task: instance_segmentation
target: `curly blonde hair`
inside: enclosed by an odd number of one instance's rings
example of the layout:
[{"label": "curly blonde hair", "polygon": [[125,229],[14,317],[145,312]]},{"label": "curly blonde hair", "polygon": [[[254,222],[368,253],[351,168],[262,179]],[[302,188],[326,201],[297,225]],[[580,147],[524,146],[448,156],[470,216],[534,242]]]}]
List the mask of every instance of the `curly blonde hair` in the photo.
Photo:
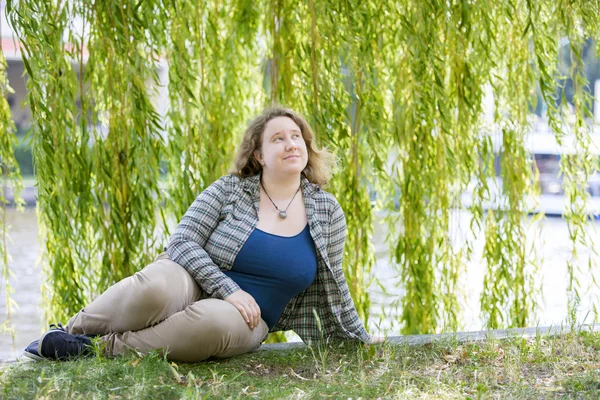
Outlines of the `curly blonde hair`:
[{"label": "curly blonde hair", "polygon": [[280,106],[275,106],[266,109],[257,117],[252,121],[244,133],[242,141],[238,148],[233,167],[231,173],[243,178],[256,175],[262,171],[262,167],[254,156],[254,151],[261,151],[263,134],[268,122],[277,117],[287,117],[293,120],[297,124],[300,129],[307,147],[308,161],[306,166],[302,173],[311,183],[324,187],[328,184],[336,164],[335,156],[325,148],[318,149],[315,143],[315,135],[305,118],[295,111],[291,109]]}]

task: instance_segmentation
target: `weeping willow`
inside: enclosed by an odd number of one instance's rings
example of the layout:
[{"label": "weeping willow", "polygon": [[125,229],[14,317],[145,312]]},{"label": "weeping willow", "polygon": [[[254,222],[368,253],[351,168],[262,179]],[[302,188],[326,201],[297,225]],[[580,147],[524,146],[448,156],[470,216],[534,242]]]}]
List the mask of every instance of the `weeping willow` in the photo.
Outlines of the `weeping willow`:
[{"label": "weeping willow", "polygon": [[[550,124],[559,142],[573,134],[579,152],[561,162],[569,206],[566,214],[574,252],[568,265],[570,310],[574,315],[583,289],[576,277],[582,273],[581,248],[594,248],[588,233],[586,181],[599,169],[591,150],[590,93],[583,70],[582,51],[585,42],[600,39],[598,4],[543,0],[455,1],[335,1],[247,0],[57,1],[7,2],[9,18],[23,46],[23,59],[28,77],[28,102],[33,114],[33,150],[39,190],[38,213],[44,234],[47,311],[63,320],[112,283],[144,267],[165,242],[172,220],[179,220],[199,192],[227,171],[246,122],[266,105],[283,104],[305,113],[319,138],[338,157],[338,170],[329,187],[345,209],[348,231],[343,268],[360,317],[367,323],[371,307],[368,289],[374,279],[375,255],[371,244],[376,217],[369,194],[378,191],[377,207],[386,207],[391,261],[399,277],[398,322],[405,334],[459,329],[467,262],[483,262],[486,269],[480,301],[481,314],[488,328],[522,326],[532,323],[539,300],[539,287],[534,280],[538,270],[538,257],[527,242],[527,232],[538,220],[530,217],[531,200],[540,194],[537,169],[524,144],[539,91]],[[565,118],[566,99],[558,94],[567,80],[573,84],[574,124]],[[455,239],[463,213],[469,214],[472,235],[463,241]],[[565,77],[557,60],[566,37],[572,58]],[[168,90],[168,106],[164,116],[155,102],[162,85]],[[485,236],[482,260],[475,260],[474,234]],[[462,212],[461,194],[472,185],[474,203]],[[487,116],[483,105],[486,93],[493,95],[494,113]],[[158,237],[153,233],[161,222],[165,232]],[[590,255],[587,273],[596,266]]]},{"label": "weeping willow", "polygon": [[[493,60],[490,56],[494,32],[489,21],[491,3],[481,2],[473,4],[431,1],[420,4],[405,2],[396,9],[392,17],[400,20],[399,28],[391,38],[394,48],[400,49],[398,56],[390,59],[389,68],[397,73],[392,83],[392,139],[397,149],[395,175],[401,194],[399,214],[387,217],[391,228],[401,221],[403,228],[391,242],[393,258],[406,292],[401,304],[405,333],[432,332],[438,330],[438,324],[443,320],[445,329],[457,329],[461,303],[458,294],[459,280],[465,271],[464,267],[472,252],[472,244],[453,245],[452,233],[459,220],[456,210],[461,207],[459,198],[480,164],[478,145],[487,141],[481,121],[482,113],[483,89],[488,82]],[[483,215],[483,199],[478,199],[472,210],[474,217]],[[487,174],[478,176],[481,183],[487,183]]]},{"label": "weeping willow", "polygon": [[[111,284],[137,271],[151,256],[155,206],[158,195],[158,162],[162,145],[157,114],[150,102],[147,83],[153,80],[155,73],[153,62],[157,53],[151,39],[158,40],[151,29],[162,34],[161,26],[148,24],[148,18],[154,11],[153,4],[148,3],[143,7],[134,7],[138,3],[104,2],[96,4],[69,2],[55,4],[47,1],[8,3],[10,19],[24,46],[23,58],[28,75],[28,103],[32,110],[33,148],[38,189],[38,210],[45,243],[44,273],[49,277],[44,291],[49,319],[65,320]],[[76,16],[83,22],[83,31],[78,34],[73,25]]]},{"label": "weeping willow", "polygon": [[[20,195],[23,189],[19,166],[15,158],[14,149],[17,144],[16,131],[9,104],[6,98],[9,93],[13,93],[7,78],[7,64],[0,44],[0,166],[2,170],[3,183],[0,193],[0,201],[2,205],[0,212],[0,222],[2,229],[2,244],[0,248],[0,255],[2,275],[2,281],[0,285],[0,291],[4,285],[6,319],[0,325],[0,331],[10,332],[14,347],[15,339],[15,333],[12,321],[12,311],[16,304],[10,296],[14,291],[9,281],[11,274],[9,267],[10,255],[8,251],[8,243],[10,239],[8,231],[9,227],[6,218],[7,196],[8,186],[12,189],[13,202],[17,210],[22,211],[24,202]],[[2,31],[0,26],[0,36]]]},{"label": "weeping willow", "polygon": [[115,282],[133,274],[153,259],[153,254],[162,243],[156,244],[153,237],[156,220],[156,203],[162,201],[158,185],[160,160],[164,149],[161,120],[151,97],[158,83],[156,64],[164,43],[164,24],[155,19],[156,12],[160,10],[161,4],[153,1],[119,1],[94,2],[88,21],[90,33],[88,45],[90,54],[86,65],[91,99],[94,103],[94,110],[100,126],[107,129],[93,129],[92,172],[94,179],[94,205],[96,210],[91,221],[95,234],[95,241],[103,245],[97,250],[101,262],[98,269],[99,281],[96,289],[99,293]]},{"label": "weeping willow", "polygon": [[27,73],[28,104],[32,112],[32,150],[38,186],[38,213],[43,244],[44,274],[49,278],[41,290],[49,306],[46,311],[57,311],[59,319],[67,316],[63,313],[82,308],[87,300],[83,265],[89,265],[88,227],[90,223],[90,171],[86,130],[79,127],[76,101],[80,90],[74,63],[76,59],[76,47],[66,47],[64,34],[74,15],[74,8],[68,4],[58,5],[45,1],[32,1],[6,5],[12,11],[9,15],[12,25],[18,33],[22,44],[23,60]]},{"label": "weeping willow", "polygon": [[[588,121],[593,118],[591,113],[593,100],[589,90],[585,90],[589,84],[584,74],[583,57],[583,46],[592,34],[600,46],[600,23],[598,18],[600,7],[597,3],[591,7],[583,3],[570,3],[561,1],[557,6],[562,7],[557,19],[566,31],[571,55],[571,63],[568,74],[573,86],[573,104],[575,121],[568,128],[575,138],[575,146],[577,154],[561,159],[561,169],[564,175],[564,192],[569,201],[566,215],[571,241],[571,258],[568,262],[569,282],[567,291],[568,301],[569,322],[573,325],[577,322],[577,311],[581,297],[581,285],[578,279],[582,272],[587,272],[592,278],[589,282],[598,287],[593,274],[597,266],[597,259],[593,257],[595,253],[593,243],[586,229],[589,225],[590,217],[586,208],[589,198],[587,190],[587,180],[599,170],[598,160],[591,148],[591,127]],[[559,124],[561,108],[552,110],[552,120],[555,126]],[[583,247],[591,251],[586,260],[581,260],[579,253]],[[559,143],[563,142],[563,136],[555,129]],[[582,264],[587,264],[589,270],[583,271]],[[560,106],[566,106],[564,98],[561,98]],[[598,318],[596,304],[594,320]],[[589,285],[583,288],[589,290]]]},{"label": "weeping willow", "polygon": [[503,62],[495,64],[492,69],[497,77],[491,84],[496,88],[495,97],[495,126],[501,138],[500,174],[502,179],[502,193],[504,197],[500,203],[503,208],[488,214],[485,223],[486,236],[485,257],[488,267],[484,280],[484,288],[481,298],[482,310],[487,313],[488,326],[492,328],[503,326],[515,327],[524,326],[531,321],[530,314],[533,309],[535,299],[533,295],[538,290],[525,277],[534,277],[536,266],[526,252],[526,231],[529,224],[527,198],[534,194],[533,171],[529,157],[524,148],[524,138],[529,126],[527,119],[532,99],[531,91],[534,83],[533,70],[530,65],[531,59],[527,26],[528,20],[526,12],[513,14],[514,8],[521,6],[516,2],[497,9],[500,16],[512,15],[512,23],[505,36],[493,38],[494,50],[501,54],[507,55]]},{"label": "weeping willow", "polygon": [[[306,2],[301,4],[283,0],[273,0],[268,3],[269,11],[264,27],[268,45],[265,80],[269,104],[283,103],[297,109],[307,115],[320,140],[320,144],[333,149],[338,158],[339,170],[332,181],[330,189],[344,206],[349,235],[346,243],[343,268],[348,281],[349,288],[359,314],[366,323],[368,319],[370,303],[367,291],[370,269],[374,263],[374,256],[370,241],[372,234],[372,212],[367,188],[371,159],[379,160],[383,153],[375,151],[384,144],[377,141],[379,127],[383,126],[383,96],[376,97],[377,89],[374,84],[377,61],[369,44],[375,35],[361,37],[369,26],[373,3],[367,4],[367,10],[361,10],[363,2]],[[376,62],[367,68],[356,63],[358,57],[368,57]],[[363,13],[360,25],[351,17],[357,11]],[[364,103],[363,97],[372,101]],[[361,82],[356,84],[357,76]]]},{"label": "weeping willow", "polygon": [[171,214],[181,218],[198,193],[226,172],[246,123],[258,110],[256,105],[262,103],[261,92],[254,90],[260,83],[260,67],[256,52],[257,46],[255,42],[258,26],[258,10],[256,2],[240,1],[180,1],[171,3],[166,12],[169,29],[168,50],[169,80],[169,140],[168,144],[170,209]]}]

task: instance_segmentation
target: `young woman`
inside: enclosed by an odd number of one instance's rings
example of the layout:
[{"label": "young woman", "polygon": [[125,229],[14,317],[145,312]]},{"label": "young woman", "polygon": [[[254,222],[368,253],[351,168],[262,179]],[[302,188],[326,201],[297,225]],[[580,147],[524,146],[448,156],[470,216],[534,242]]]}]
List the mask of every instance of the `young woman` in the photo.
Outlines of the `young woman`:
[{"label": "young woman", "polygon": [[353,305],[342,270],[342,260],[346,231],[345,214],[334,196],[321,188],[328,183],[334,162],[332,155],[316,147],[313,133],[304,118],[291,109],[277,107],[266,110],[249,125],[237,153],[234,172],[216,181],[199,195],[183,217],[169,241],[167,249],[141,271],[117,283],[69,320],[65,327],[56,326],[24,350],[30,358],[66,359],[91,353],[90,336],[99,336],[107,355],[122,355],[131,348],[144,353],[159,349],[173,361],[196,362],[212,357],[229,357],[252,351],[262,343],[270,332],[293,330],[306,342],[328,338],[371,341]]}]

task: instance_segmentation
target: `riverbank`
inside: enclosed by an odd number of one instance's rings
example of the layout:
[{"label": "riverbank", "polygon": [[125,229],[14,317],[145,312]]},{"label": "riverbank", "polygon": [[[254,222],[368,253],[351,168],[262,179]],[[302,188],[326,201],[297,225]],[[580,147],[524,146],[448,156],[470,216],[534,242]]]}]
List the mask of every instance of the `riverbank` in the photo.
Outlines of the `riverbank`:
[{"label": "riverbank", "polygon": [[407,398],[598,398],[600,391],[600,332],[580,331],[557,336],[538,334],[532,337],[513,336],[509,338],[462,342],[448,337],[421,345],[410,346],[408,341],[369,346],[357,344],[294,346],[282,351],[266,346],[263,350],[229,359],[192,364],[169,363],[156,353],[141,357],[137,354],[111,359],[99,357],[68,362],[19,362],[0,366],[0,385],[5,399],[30,398],[174,398]]},{"label": "riverbank", "polygon": [[[22,179],[23,186],[23,190],[20,194],[20,196],[25,202],[25,207],[35,207],[37,199],[38,187],[37,189],[35,178],[32,176],[23,176]],[[4,196],[7,201],[7,206],[12,206],[14,203],[14,188],[10,185],[5,188]]]}]

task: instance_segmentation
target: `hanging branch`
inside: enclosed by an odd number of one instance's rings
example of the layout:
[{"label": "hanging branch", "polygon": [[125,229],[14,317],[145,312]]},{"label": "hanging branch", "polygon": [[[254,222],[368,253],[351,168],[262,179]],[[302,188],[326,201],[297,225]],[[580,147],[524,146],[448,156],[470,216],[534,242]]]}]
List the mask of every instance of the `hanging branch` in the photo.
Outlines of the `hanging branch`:
[{"label": "hanging branch", "polygon": [[70,30],[69,22],[74,16],[74,4],[67,2],[52,2],[33,0],[28,2],[7,3],[8,17],[22,44],[23,60],[27,75],[28,103],[32,111],[32,149],[38,186],[38,197],[37,201],[40,228],[45,246],[43,272],[47,278],[42,290],[47,315],[63,321],[74,312],[82,308],[86,302],[88,283],[83,277],[88,266],[89,256],[82,245],[82,237],[86,236],[86,220],[91,208],[85,193],[89,185],[89,160],[85,158],[87,141],[78,128],[76,99],[78,92],[77,76],[73,68],[75,57],[73,45],[65,41],[65,33]]},{"label": "hanging branch", "polygon": [[[590,233],[596,229],[588,206],[590,194],[588,180],[598,172],[598,148],[592,148],[592,110],[593,100],[585,73],[583,62],[583,51],[590,34],[594,32],[599,40],[600,23],[598,19],[599,5],[595,4],[590,6],[560,2],[561,10],[558,14],[557,22],[559,31],[569,40],[563,51],[570,53],[568,71],[565,71],[572,89],[571,111],[565,95],[566,85],[561,88],[563,92],[558,107],[553,109],[554,119],[562,121],[553,125],[558,144],[575,149],[575,154],[566,154],[561,158],[560,169],[564,177],[563,188],[565,197],[569,199],[565,214],[571,242],[571,258],[567,261],[568,279],[567,295],[568,303],[568,321],[573,327],[578,321],[577,314],[582,295],[592,287],[599,287],[594,277],[598,261],[598,255]],[[582,287],[580,280],[582,276],[591,277],[586,287]],[[588,260],[581,260],[586,254]],[[597,320],[597,312],[592,319]],[[582,266],[587,263],[587,268]]]},{"label": "hanging branch", "polygon": [[[500,133],[500,176],[502,180],[501,198],[492,199],[499,209],[488,212],[485,230],[486,239],[484,257],[487,264],[481,301],[481,311],[489,329],[502,327],[522,327],[529,321],[536,304],[536,294],[540,291],[529,276],[535,276],[537,265],[528,252],[526,242],[526,232],[533,221],[527,216],[531,209],[527,202],[535,193],[536,188],[530,156],[524,149],[525,135],[531,128],[528,118],[534,83],[534,72],[530,65],[531,57],[529,50],[528,10],[508,2],[495,11],[511,21],[510,29],[496,33],[494,44],[497,63],[489,72],[496,78],[492,80],[496,112],[495,125]],[[492,178],[493,167],[486,176]],[[492,150],[489,145],[485,147],[486,152]],[[488,152],[485,157],[495,157]]]},{"label": "hanging branch", "polygon": [[369,186],[373,188],[373,170],[381,169],[387,155],[385,149],[385,114],[384,109],[385,95],[380,86],[385,84],[384,73],[382,65],[382,35],[387,27],[383,9],[374,3],[348,1],[340,8],[345,39],[338,50],[342,63],[342,67],[348,70],[346,89],[352,99],[346,111],[350,135],[336,143],[341,149],[341,173],[335,177],[334,183],[345,210],[349,234],[347,239],[344,263],[344,270],[350,291],[359,314],[365,323],[368,323],[371,303],[367,290],[370,285],[370,270],[375,263],[374,250],[371,242],[373,235],[373,212],[369,195]]},{"label": "hanging branch", "polygon": [[113,0],[94,2],[90,22],[88,74],[90,84],[93,89],[96,111],[99,115],[100,128],[94,131],[93,168],[95,178],[94,197],[97,209],[92,219],[100,254],[101,264],[95,280],[98,294],[114,283],[136,272],[152,261],[158,248],[162,248],[164,243],[156,243],[153,234],[156,221],[156,202],[162,200],[158,185],[160,161],[164,150],[161,121],[152,100],[158,85],[157,61],[165,42],[163,22],[156,19],[160,12],[161,3],[157,1],[146,2]]},{"label": "hanging branch", "polygon": [[235,147],[248,119],[257,112],[256,104],[261,104],[262,98],[255,98],[259,91],[253,90],[259,83],[260,76],[257,62],[255,38],[258,27],[258,10],[256,2],[245,0],[226,2],[206,1],[200,6],[195,1],[181,1],[169,10],[170,27],[169,60],[169,177],[170,209],[175,218],[180,218],[201,190],[226,173]]},{"label": "hanging branch", "polygon": [[[9,85],[7,74],[7,64],[1,43],[0,44],[0,166],[2,170],[3,184],[0,199],[1,204],[0,213],[0,224],[2,231],[2,244],[0,248],[0,255],[2,275],[0,285],[0,293],[4,285],[6,315],[6,320],[0,324],[0,331],[7,332],[11,335],[13,348],[15,348],[15,333],[12,318],[12,310],[17,305],[10,295],[14,292],[9,280],[14,274],[8,265],[11,259],[8,248],[9,235],[6,214],[6,207],[9,202],[7,196],[9,184],[12,190],[13,203],[18,211],[22,212],[25,201],[20,197],[23,187],[19,166],[15,158],[15,148],[17,144],[16,129],[7,99],[9,93],[15,93]],[[2,27],[0,22],[0,37],[2,37]]]},{"label": "hanging branch", "polygon": [[438,122],[439,114],[437,103],[444,98],[444,83],[445,59],[444,46],[439,41],[443,35],[439,30],[443,29],[445,9],[432,2],[417,7],[411,4],[403,4],[403,9],[397,10],[401,29],[397,30],[400,37],[396,42],[405,41],[407,48],[403,47],[395,70],[400,72],[394,84],[393,103],[396,124],[393,138],[398,148],[398,172],[396,177],[401,191],[399,214],[391,221],[395,224],[401,221],[402,233],[392,239],[394,264],[400,273],[405,293],[401,303],[402,309],[401,319],[404,333],[424,333],[436,331],[440,311],[437,306],[439,299],[439,292],[435,278],[440,246],[448,245],[444,241],[447,229],[447,207],[445,213],[442,206],[445,199],[444,193],[450,186],[449,166],[444,158],[447,136]]},{"label": "hanging branch", "polygon": [[478,3],[468,7],[463,3],[456,3],[449,6],[442,30],[441,48],[446,67],[442,80],[444,88],[443,95],[435,101],[440,134],[444,139],[445,145],[438,147],[438,164],[447,166],[444,174],[449,186],[437,186],[436,197],[440,198],[439,209],[443,217],[439,220],[440,238],[443,244],[439,250],[440,255],[437,267],[437,273],[441,300],[440,315],[443,321],[443,330],[454,331],[459,329],[460,312],[464,307],[464,294],[463,290],[466,267],[472,256],[473,249],[471,240],[463,241],[459,239],[461,232],[461,195],[467,188],[477,164],[477,144],[481,137],[479,133],[484,129],[481,123],[481,117],[483,113],[483,88],[488,79],[490,64],[488,55],[491,48],[490,16],[485,4]]}]

